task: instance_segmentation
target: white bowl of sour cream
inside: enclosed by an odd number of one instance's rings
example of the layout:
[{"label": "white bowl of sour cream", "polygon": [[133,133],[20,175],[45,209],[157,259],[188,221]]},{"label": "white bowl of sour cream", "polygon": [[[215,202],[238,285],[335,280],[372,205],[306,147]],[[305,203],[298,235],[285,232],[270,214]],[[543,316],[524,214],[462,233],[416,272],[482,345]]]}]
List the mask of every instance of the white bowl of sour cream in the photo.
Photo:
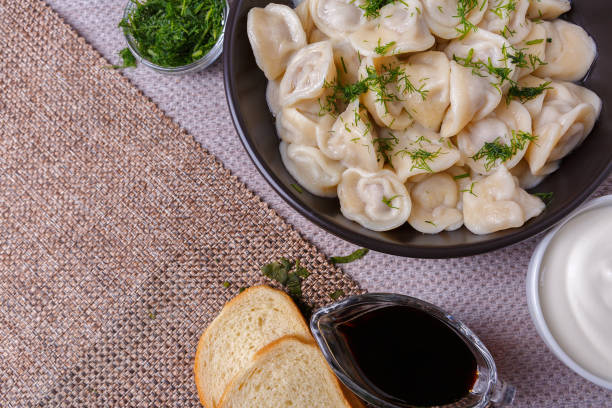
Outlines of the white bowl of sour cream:
[{"label": "white bowl of sour cream", "polygon": [[527,278],[527,297],[530,314],[539,334],[556,356],[571,369],[588,380],[602,387],[612,390],[612,194],[591,201],[579,208],[547,234],[537,247],[530,262]]}]

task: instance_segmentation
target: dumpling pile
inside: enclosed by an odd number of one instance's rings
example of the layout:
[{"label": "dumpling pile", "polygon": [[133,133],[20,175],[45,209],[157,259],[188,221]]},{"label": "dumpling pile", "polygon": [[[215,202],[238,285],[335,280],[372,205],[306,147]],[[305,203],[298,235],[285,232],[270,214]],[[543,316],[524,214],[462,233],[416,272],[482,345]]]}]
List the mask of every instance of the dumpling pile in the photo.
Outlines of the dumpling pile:
[{"label": "dumpling pile", "polygon": [[580,81],[588,72],[596,56],[595,42],[581,27],[557,18],[571,8],[569,0],[304,0],[294,9],[277,3],[249,10],[247,31],[256,61],[268,80],[266,100],[276,123],[282,160],[289,173],[310,193],[324,197],[338,197],[343,216],[373,231],[387,231],[408,223],[415,229],[429,235],[464,227],[477,235],[521,226],[546,208],[543,200],[526,192],[559,167],[560,160],[581,144],[591,131],[601,111],[602,102],[595,93],[570,81]]}]

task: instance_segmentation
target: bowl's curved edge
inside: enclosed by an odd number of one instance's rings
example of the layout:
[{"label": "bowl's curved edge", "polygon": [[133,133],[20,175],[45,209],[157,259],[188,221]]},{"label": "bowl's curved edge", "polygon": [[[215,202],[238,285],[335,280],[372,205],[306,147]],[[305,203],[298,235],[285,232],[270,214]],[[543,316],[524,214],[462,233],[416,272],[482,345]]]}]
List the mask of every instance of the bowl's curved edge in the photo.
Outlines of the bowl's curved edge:
[{"label": "bowl's curved edge", "polygon": [[380,252],[403,257],[433,259],[443,259],[464,257],[482,254],[517,244],[548,230],[566,217],[588,198],[605,180],[612,171],[612,161],[607,164],[596,179],[565,207],[539,221],[537,217],[516,232],[484,242],[445,247],[442,255],[439,248],[413,245],[409,246],[381,242],[359,234],[347,234],[342,227],[323,221],[310,209],[295,199],[287,187],[274,174],[251,144],[246,133],[246,128],[238,108],[233,102],[237,99],[236,88],[230,72],[232,49],[236,35],[234,28],[236,17],[242,5],[245,0],[238,0],[230,10],[226,26],[223,56],[224,85],[226,98],[234,126],[244,147],[253,163],[264,178],[281,197],[295,210],[319,227],[348,242]]}]

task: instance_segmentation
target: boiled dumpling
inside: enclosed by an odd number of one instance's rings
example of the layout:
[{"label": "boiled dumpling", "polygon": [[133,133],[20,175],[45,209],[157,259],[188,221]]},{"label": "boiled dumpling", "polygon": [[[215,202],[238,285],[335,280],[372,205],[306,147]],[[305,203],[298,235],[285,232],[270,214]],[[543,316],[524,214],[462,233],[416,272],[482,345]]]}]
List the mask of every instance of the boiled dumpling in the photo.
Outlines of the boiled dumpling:
[{"label": "boiled dumpling", "polygon": [[531,0],[530,5],[528,11],[528,17],[533,19],[540,18],[548,20],[551,20],[556,18],[570,10],[571,8],[570,0]]},{"label": "boiled dumpling", "polygon": [[582,27],[563,20],[557,20],[550,22],[543,22],[542,25],[546,31],[548,39],[546,43],[545,58],[546,65],[542,65],[535,71],[535,75],[542,77],[549,77],[553,79],[571,81],[576,81],[581,79],[586,75],[592,64],[596,56],[596,46],[594,41]]},{"label": "boiled dumpling", "polygon": [[475,63],[491,64],[495,69],[508,70],[507,77],[511,79],[515,74],[516,67],[503,53],[502,49],[510,49],[510,44],[501,36],[480,29],[476,32],[471,33],[463,39],[453,40],[445,50],[446,55],[455,61],[451,61],[450,88],[450,106],[443,120],[441,131],[442,137],[450,137],[459,133],[470,121],[482,119],[494,110],[502,100],[502,90],[509,86],[509,81],[501,79],[481,65],[475,68],[461,65],[456,61],[466,64],[466,60]]},{"label": "boiled dumpling", "polygon": [[280,80],[269,80],[267,84],[266,91],[266,101],[270,111],[275,118],[281,110],[279,90],[280,84]]},{"label": "boiled dumpling", "polygon": [[464,224],[472,232],[476,234],[487,234],[506,229],[520,227],[529,219],[538,215],[544,210],[545,205],[540,199],[529,194],[518,186],[517,181],[504,166],[500,166],[494,173],[473,183],[469,191],[463,192],[463,206]]},{"label": "boiled dumpling", "polygon": [[[467,63],[466,59],[472,64],[479,64],[479,66],[473,68],[475,77],[481,75],[484,80],[488,80],[492,84],[497,84],[497,87],[503,90],[510,85],[509,79],[515,78],[518,72],[515,65],[510,58],[507,57],[507,52],[513,48],[508,40],[501,36],[483,29],[479,29],[478,31],[472,32],[464,38],[456,39],[450,42],[444,51],[449,59],[453,59],[463,65],[473,67]],[[508,72],[503,79],[499,77],[497,71],[506,69]]]},{"label": "boiled dumpling", "polygon": [[406,62],[401,64],[407,76],[416,88],[423,86],[427,94],[423,95],[414,92],[404,95],[404,106],[406,111],[410,113],[416,122],[435,131],[439,131],[444,115],[450,103],[450,62],[444,53],[436,51],[431,51],[412,55]]},{"label": "boiled dumpling", "polygon": [[340,39],[346,38],[349,34],[358,30],[367,21],[364,15],[364,11],[360,6],[364,2],[361,0],[309,0],[310,14],[317,28],[326,35],[333,39],[339,38]]},{"label": "boiled dumpling", "polygon": [[450,168],[445,172],[452,176],[458,187],[459,193],[459,197],[457,205],[457,210],[463,211],[463,191],[471,191],[473,180],[469,168],[461,167],[456,165]]},{"label": "boiled dumpling", "polygon": [[321,133],[325,134],[329,132],[334,122],[334,118],[330,115],[319,115],[320,108],[319,99],[300,102],[294,105],[283,108],[276,117],[276,127],[279,137],[286,142],[310,146],[317,146],[317,135]]},{"label": "boiled dumpling", "polygon": [[526,160],[521,160],[517,165],[510,170],[511,174],[518,179],[520,188],[527,190],[533,188],[540,184],[546,177],[548,175],[552,173],[558,169],[560,161],[554,162],[546,166],[547,167],[544,172],[540,175],[536,175],[532,174],[528,164]]},{"label": "boiled dumpling", "polygon": [[326,82],[331,83],[335,80],[336,74],[331,43],[328,41],[322,41],[304,47],[294,54],[289,63],[286,71],[281,81],[279,89],[279,95],[281,106],[290,106],[302,100],[316,99],[324,93],[326,89],[324,86]]},{"label": "boiled dumpling", "polygon": [[309,38],[312,32],[315,27],[314,22],[310,13],[310,0],[303,0],[293,9],[299,18],[307,38]]},{"label": "boiled dumpling", "polygon": [[479,27],[492,32],[503,36],[512,44],[516,44],[520,42],[529,34],[532,24],[526,17],[527,11],[530,5],[530,0],[489,0],[487,10],[482,21],[480,22]]},{"label": "boiled dumpling", "polygon": [[347,167],[358,167],[368,171],[374,172],[382,168],[383,162],[378,159],[373,141],[376,137],[375,130],[368,116],[367,111],[360,106],[359,100],[356,100],[349,104],[347,108],[335,121],[330,131],[326,132],[319,132],[317,135],[317,145],[326,156],[334,160],[339,160]]},{"label": "boiled dumpling", "polygon": [[[405,182],[411,177],[421,174],[434,173],[443,171],[454,165],[460,158],[460,154],[456,147],[447,139],[441,138],[439,134],[418,124],[415,124],[403,131],[388,132],[396,138],[396,142],[393,147],[390,154],[391,163],[400,181]],[[381,137],[386,135],[382,132]]]},{"label": "boiled dumpling", "polygon": [[399,227],[407,221],[411,210],[411,200],[409,194],[404,185],[400,182],[392,171],[386,170],[371,172],[355,168],[349,168],[342,174],[342,178],[337,190],[342,213],[345,217],[360,224],[366,228],[376,231],[385,231]]},{"label": "boiled dumpling", "polygon": [[422,6],[419,0],[402,0],[388,3],[379,10],[379,16],[370,20],[349,36],[354,48],[359,51],[361,55],[374,57],[379,56],[421,51],[428,49],[434,45],[435,41],[429,30],[421,13]]},{"label": "boiled dumpling", "polygon": [[445,115],[441,126],[440,133],[442,137],[451,137],[456,135],[471,121],[476,118],[482,118],[495,109],[499,104],[502,98],[501,93],[491,85],[487,79],[474,75],[471,69],[463,66],[454,61],[450,61],[450,105]]},{"label": "boiled dumpling", "polygon": [[531,171],[534,175],[540,175],[546,172],[547,164],[552,163],[564,157],[582,142],[592,130],[601,111],[602,103],[600,98],[593,92],[587,89],[569,82],[555,82],[551,84],[552,89],[548,90],[541,112],[534,120],[534,133],[538,135],[537,143],[531,144],[525,157],[529,163]]},{"label": "boiled dumpling", "polygon": [[456,182],[451,176],[445,173],[438,173],[427,177],[412,186],[410,192],[412,203],[412,209],[408,221],[413,228],[423,233],[435,234],[445,230],[452,231],[461,227],[463,223],[463,214],[457,207],[459,200],[459,190]]},{"label": "boiled dumpling", "polygon": [[439,37],[446,39],[452,39],[462,36],[470,27],[461,26],[459,17],[460,3],[467,6],[465,13],[467,21],[474,26],[478,25],[482,19],[487,8],[487,0],[478,0],[470,7],[470,2],[455,0],[422,0],[424,17],[432,33]]},{"label": "boiled dumpling", "polygon": [[[406,109],[403,100],[407,95],[409,91],[406,87],[406,80],[410,80],[405,74],[397,76],[397,80],[389,82],[381,89],[377,86],[370,86],[368,90],[361,96],[361,100],[379,126],[386,127],[393,129],[404,129],[411,125],[414,120],[412,116]],[[398,59],[394,57],[380,58],[375,60],[370,57],[363,57],[360,69],[360,78],[366,78],[372,72],[380,77],[391,77],[391,71],[395,69],[401,69]]]},{"label": "boiled dumpling", "polygon": [[531,142],[534,138],[532,134],[532,121],[529,112],[520,102],[512,101],[508,104],[503,103],[492,113],[483,119],[470,123],[457,137],[457,144],[461,152],[466,158],[467,165],[475,172],[481,174],[491,174],[498,166],[504,166],[509,169],[515,166],[524,156]]},{"label": "boiled dumpling", "polygon": [[546,31],[542,24],[532,24],[530,32],[523,41],[515,46],[516,50],[512,50],[511,54],[516,55],[522,51],[524,55],[524,61],[521,65],[517,67],[518,71],[517,78],[521,78],[530,74],[545,63],[546,54],[545,53],[547,41],[547,36]]},{"label": "boiled dumpling", "polygon": [[341,84],[353,84],[360,80],[359,73],[362,57],[352,46],[348,40],[332,40],[332,46],[336,68],[338,73],[338,79]]},{"label": "boiled dumpling", "polygon": [[340,182],[342,173],[345,168],[338,162],[330,159],[323,155],[320,150],[314,147],[280,142],[280,148],[281,158],[288,172],[297,180],[300,185],[313,194],[324,197],[336,197],[337,186]]},{"label": "boiled dumpling", "polygon": [[528,100],[523,102],[523,106],[528,110],[532,118],[534,118],[539,115],[542,109],[544,101],[546,97],[548,91],[548,87],[547,83],[550,84],[550,81],[530,75],[528,75],[520,79],[516,85],[520,88],[534,88],[543,87],[543,91],[538,95]]},{"label": "boiled dumpling", "polygon": [[286,68],[290,58],[293,53],[306,45],[306,35],[303,29],[299,18],[293,10],[287,6],[271,3],[264,8],[254,7],[248,12],[247,33],[257,64],[270,81],[282,75]]},{"label": "boiled dumpling", "polygon": [[308,38],[308,42],[310,43],[314,43],[322,41],[330,40],[330,37],[329,37],[320,30],[319,29],[315,27],[310,34]]}]

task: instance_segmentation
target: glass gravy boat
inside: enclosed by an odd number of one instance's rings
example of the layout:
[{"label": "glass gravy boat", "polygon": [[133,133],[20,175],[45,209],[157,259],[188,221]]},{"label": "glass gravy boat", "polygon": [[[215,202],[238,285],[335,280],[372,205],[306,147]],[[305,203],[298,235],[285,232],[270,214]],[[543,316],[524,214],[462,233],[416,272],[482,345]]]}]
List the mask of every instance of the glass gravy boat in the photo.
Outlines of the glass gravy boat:
[{"label": "glass gravy boat", "polygon": [[379,293],[354,296],[317,310],[311,318],[310,325],[313,334],[326,359],[334,372],[344,385],[370,406],[381,408],[410,408],[415,407],[381,391],[366,380],[364,375],[358,367],[344,338],[338,330],[339,326],[378,309],[393,306],[403,306],[419,310],[440,321],[453,331],[467,346],[475,358],[477,367],[477,377],[469,393],[460,400],[440,407],[446,408],[491,407],[499,407],[512,403],[515,393],[515,388],[499,379],[494,361],[489,351],[470,329],[451,315],[434,305],[412,297],[395,294],[385,294]]}]

